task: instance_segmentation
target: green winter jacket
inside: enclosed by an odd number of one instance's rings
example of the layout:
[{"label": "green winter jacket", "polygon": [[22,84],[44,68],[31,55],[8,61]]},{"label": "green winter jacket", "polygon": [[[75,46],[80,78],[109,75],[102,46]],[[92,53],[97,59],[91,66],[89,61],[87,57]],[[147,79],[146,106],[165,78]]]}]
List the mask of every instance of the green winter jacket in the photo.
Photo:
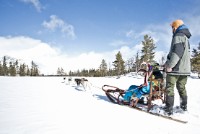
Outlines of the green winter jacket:
[{"label": "green winter jacket", "polygon": [[190,55],[190,48],[189,39],[191,36],[191,34],[188,29],[185,25],[180,25],[182,26],[178,27],[174,34],[172,39],[170,51],[167,57],[166,66],[172,68],[172,72],[168,72],[168,74],[177,75],[190,75],[191,70]]}]

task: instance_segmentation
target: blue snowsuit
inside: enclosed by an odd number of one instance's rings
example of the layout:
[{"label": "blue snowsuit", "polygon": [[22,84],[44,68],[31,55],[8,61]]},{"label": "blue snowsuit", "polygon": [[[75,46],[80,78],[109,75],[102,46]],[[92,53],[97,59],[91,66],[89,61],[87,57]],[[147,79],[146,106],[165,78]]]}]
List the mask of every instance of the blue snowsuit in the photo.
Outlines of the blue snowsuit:
[{"label": "blue snowsuit", "polygon": [[123,101],[128,101],[129,102],[132,96],[137,97],[139,99],[143,96],[141,95],[148,94],[150,91],[150,81],[149,84],[146,86],[141,87],[136,85],[131,85],[126,92],[123,98],[125,100]]}]

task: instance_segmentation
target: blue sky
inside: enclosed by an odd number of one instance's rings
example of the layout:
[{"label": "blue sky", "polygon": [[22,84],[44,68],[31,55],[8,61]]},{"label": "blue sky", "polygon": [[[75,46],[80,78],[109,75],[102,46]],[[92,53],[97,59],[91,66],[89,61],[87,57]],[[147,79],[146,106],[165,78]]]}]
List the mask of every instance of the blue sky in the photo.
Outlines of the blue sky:
[{"label": "blue sky", "polygon": [[189,28],[192,34],[191,45],[193,47],[197,46],[200,38],[200,2],[197,0],[0,0],[0,15],[1,19],[0,24],[0,57],[7,55],[27,61],[32,60],[39,64],[39,66],[43,73],[55,73],[58,67],[62,67],[67,71],[76,69],[91,68],[97,68],[100,64],[101,60],[104,59],[110,64],[115,59],[115,55],[118,51],[122,52],[122,55],[125,60],[134,56],[141,48],[141,43],[145,34],[149,34],[155,41],[156,47],[156,57],[159,63],[159,58],[167,53],[169,49],[172,34],[170,24],[174,19],[182,19]]}]

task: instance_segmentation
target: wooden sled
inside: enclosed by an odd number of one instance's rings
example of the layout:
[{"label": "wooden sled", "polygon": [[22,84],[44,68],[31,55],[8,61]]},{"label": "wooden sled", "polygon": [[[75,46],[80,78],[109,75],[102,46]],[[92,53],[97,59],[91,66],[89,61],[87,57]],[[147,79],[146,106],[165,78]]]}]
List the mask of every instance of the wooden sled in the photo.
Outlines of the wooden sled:
[{"label": "wooden sled", "polygon": [[[105,93],[109,100],[113,103],[121,105],[128,105],[132,107],[137,107],[135,106],[139,103],[143,103],[144,105],[148,105],[148,110],[150,110],[153,105],[152,101],[159,99],[163,102],[161,103],[165,103],[165,95],[164,84],[163,77],[157,78],[154,76],[156,73],[156,71],[152,69],[154,68],[149,66],[149,68],[148,70],[144,69],[140,69],[138,72],[140,71],[144,72],[145,76],[144,80],[144,84],[143,84],[137,88],[143,88],[141,87],[146,86],[150,81],[150,92],[147,94],[143,94],[141,98],[134,97],[132,96],[130,100],[131,101],[124,101],[124,96],[127,91],[128,90],[121,89],[117,87],[109,85],[104,85],[103,84],[102,89]],[[147,100],[145,104],[144,102],[144,98]]]}]

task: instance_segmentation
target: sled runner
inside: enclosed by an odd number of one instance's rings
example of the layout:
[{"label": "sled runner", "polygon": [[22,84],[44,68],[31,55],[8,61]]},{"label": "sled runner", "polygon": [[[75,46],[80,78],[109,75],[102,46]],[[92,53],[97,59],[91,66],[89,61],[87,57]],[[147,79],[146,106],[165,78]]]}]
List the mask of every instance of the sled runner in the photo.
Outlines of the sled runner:
[{"label": "sled runner", "polygon": [[[164,90],[165,85],[162,73],[160,71],[158,67],[157,69],[158,64],[151,66],[150,64],[146,64],[147,68],[145,69],[141,69],[137,72],[143,72],[144,74],[144,83],[138,86],[139,85],[131,85],[127,90],[121,89],[117,87],[109,85],[104,85],[102,86],[102,90],[103,90],[110,101],[116,104],[129,106],[129,107],[146,112],[157,116],[162,117],[176,121],[183,123],[187,123],[187,121],[179,119],[169,116],[163,114],[163,112],[161,113],[160,111],[164,111],[162,106],[158,106],[155,102],[158,100],[162,102],[163,105],[165,102],[165,88]],[[156,112],[155,111],[155,106],[158,109],[156,110],[160,112]]]}]

